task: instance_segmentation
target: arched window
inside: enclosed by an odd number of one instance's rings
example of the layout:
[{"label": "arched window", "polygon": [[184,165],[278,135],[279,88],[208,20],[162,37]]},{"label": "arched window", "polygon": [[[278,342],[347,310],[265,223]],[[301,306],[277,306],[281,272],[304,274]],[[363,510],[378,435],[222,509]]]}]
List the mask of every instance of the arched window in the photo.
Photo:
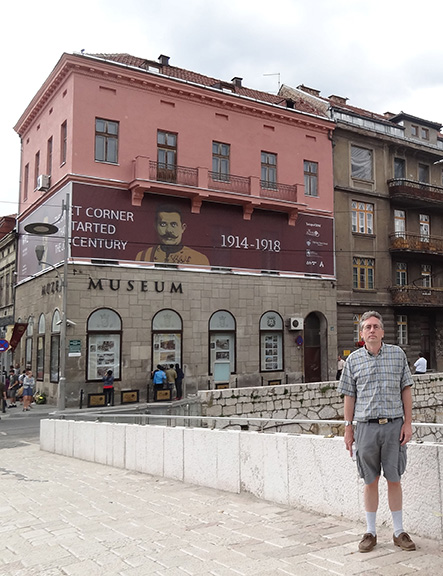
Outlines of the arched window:
[{"label": "arched window", "polygon": [[26,333],[25,350],[25,369],[32,367],[32,345],[34,325],[34,319],[32,315],[28,319],[28,324]]},{"label": "arched window", "polygon": [[209,373],[214,375],[214,367],[216,364],[225,364],[229,361],[229,370],[231,374],[236,372],[236,322],[234,316],[229,312],[225,310],[219,310],[212,315],[209,322],[209,342],[210,346],[209,355]]},{"label": "arched window", "polygon": [[121,351],[122,323],[121,318],[118,313],[111,309],[107,308],[96,309],[89,317],[87,324],[87,374],[86,378],[88,381],[95,380],[101,380],[108,369],[113,370],[115,380],[121,379]]},{"label": "arched window", "polygon": [[43,313],[39,317],[38,327],[37,348],[37,355],[36,378],[37,380],[42,381],[44,378],[44,368],[45,346],[45,336],[46,326],[45,317]]},{"label": "arched window", "polygon": [[160,310],[153,318],[152,323],[152,370],[159,364],[161,365],[178,364],[182,367],[182,351],[183,329],[182,320],[179,314],[173,310],[169,309]]},{"label": "arched window", "polygon": [[52,317],[51,326],[51,334],[50,357],[50,382],[58,382],[59,378],[59,371],[60,349],[60,336],[61,318],[59,310],[55,309]]},{"label": "arched window", "polygon": [[278,371],[283,371],[283,321],[281,316],[275,311],[268,311],[263,314],[260,320],[260,369],[263,372]]}]

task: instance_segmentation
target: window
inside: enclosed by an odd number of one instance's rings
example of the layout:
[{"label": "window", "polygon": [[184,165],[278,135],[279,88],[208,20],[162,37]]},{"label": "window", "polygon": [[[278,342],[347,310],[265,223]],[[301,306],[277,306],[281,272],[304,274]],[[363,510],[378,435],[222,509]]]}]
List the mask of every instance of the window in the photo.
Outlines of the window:
[{"label": "window", "polygon": [[209,356],[210,365],[209,366],[209,373],[214,375],[214,380],[222,378],[227,375],[229,381],[229,374],[235,373],[236,367],[236,324],[234,316],[229,312],[225,310],[219,310],[212,315],[209,322],[209,341],[210,345]]},{"label": "window", "polygon": [[177,134],[162,131],[158,131],[157,136],[157,160],[158,164],[157,169],[157,177],[159,181],[168,182],[176,182],[177,152]]},{"label": "window", "polygon": [[60,163],[62,164],[66,163],[67,157],[67,121],[66,121],[61,124],[60,146]]},{"label": "window", "polygon": [[59,381],[59,372],[60,350],[60,341],[61,319],[60,313],[58,309],[56,309],[53,314],[52,318],[51,327],[51,334],[50,357],[50,382],[55,383]]},{"label": "window", "polygon": [[419,216],[419,220],[420,238],[421,242],[427,242],[427,244],[430,240],[430,219],[429,215],[421,214]]},{"label": "window", "polygon": [[304,160],[304,175],[305,195],[309,196],[318,197],[318,163]]},{"label": "window", "polygon": [[425,140],[429,140],[429,129],[422,127],[421,130],[421,138]]},{"label": "window", "polygon": [[117,163],[118,161],[118,146],[119,122],[96,118],[95,123],[95,160],[100,162]]},{"label": "window", "polygon": [[277,189],[277,155],[272,153],[265,152],[261,152],[261,187],[265,189]]},{"label": "window", "polygon": [[53,139],[54,138],[50,137],[47,142],[47,159],[46,174],[51,176],[52,172],[52,164],[53,144]]},{"label": "window", "polygon": [[408,344],[408,334],[407,315],[399,315],[396,317],[397,327],[397,342],[400,346]]},{"label": "window", "polygon": [[[5,287],[4,302],[6,306],[10,305],[11,303],[11,297],[10,299],[11,293],[11,288],[12,288],[10,280],[10,275],[8,272],[5,277]],[[9,254],[9,249],[8,252]]]},{"label": "window", "polygon": [[399,179],[404,179],[406,176],[406,164],[405,159],[401,158],[394,158],[394,178]]},{"label": "window", "polygon": [[156,313],[152,321],[152,371],[159,364],[161,365],[178,364],[182,367],[182,354],[183,326],[182,319],[178,313],[170,309],[164,309]]},{"label": "window", "polygon": [[429,183],[429,166],[424,164],[419,163],[418,168],[418,176],[419,182],[424,183]]},{"label": "window", "polygon": [[29,164],[26,164],[24,170],[24,178],[23,193],[23,197],[25,201],[26,201],[28,197],[29,177]]},{"label": "window", "polygon": [[87,380],[102,380],[102,378],[109,369],[113,371],[115,379],[121,379],[121,352],[122,324],[120,316],[114,310],[107,308],[102,308],[93,312],[89,317],[87,323]]},{"label": "window", "polygon": [[212,175],[215,180],[225,181],[229,181],[230,169],[230,145],[217,142],[212,142],[212,167],[213,175]]},{"label": "window", "polygon": [[375,261],[373,258],[369,258],[353,257],[353,289],[374,289],[374,273]]},{"label": "window", "polygon": [[37,355],[36,378],[39,381],[43,381],[44,377],[44,368],[45,346],[45,334],[46,328],[45,317],[42,313],[39,318],[38,326],[37,349]]},{"label": "window", "polygon": [[35,155],[34,175],[35,179],[35,186],[37,189],[38,183],[38,177],[40,174],[40,152],[38,151]]},{"label": "window", "polygon": [[28,319],[28,324],[26,333],[25,348],[25,365],[26,369],[31,368],[32,364],[32,345],[33,335],[34,319],[31,315]]},{"label": "window", "polygon": [[413,137],[417,137],[418,139],[419,130],[417,125],[411,125],[411,136]]},{"label": "window", "polygon": [[351,174],[352,178],[363,180],[372,181],[373,179],[373,168],[372,151],[370,150],[353,145],[351,145]]},{"label": "window", "polygon": [[362,314],[353,314],[353,337],[354,343],[361,341],[360,330],[360,321]]},{"label": "window", "polygon": [[352,232],[356,233],[367,234],[373,234],[374,232],[373,226],[374,216],[374,205],[368,203],[353,201],[352,204]]},{"label": "window", "polygon": [[407,265],[406,263],[398,262],[396,265],[396,285],[399,286],[403,286],[407,285],[408,281],[407,280]]},{"label": "window", "polygon": [[405,218],[405,211],[401,210],[394,210],[394,220],[395,236],[401,238],[405,238],[406,221]]},{"label": "window", "polygon": [[283,370],[283,321],[281,317],[277,312],[270,311],[263,314],[260,320],[260,370],[265,372],[268,371],[279,371]]},{"label": "window", "polygon": [[[421,270],[422,284],[424,288],[431,288],[432,286],[432,266],[427,264],[422,264],[421,266]],[[425,295],[429,295],[431,293],[427,291],[422,293]]]}]

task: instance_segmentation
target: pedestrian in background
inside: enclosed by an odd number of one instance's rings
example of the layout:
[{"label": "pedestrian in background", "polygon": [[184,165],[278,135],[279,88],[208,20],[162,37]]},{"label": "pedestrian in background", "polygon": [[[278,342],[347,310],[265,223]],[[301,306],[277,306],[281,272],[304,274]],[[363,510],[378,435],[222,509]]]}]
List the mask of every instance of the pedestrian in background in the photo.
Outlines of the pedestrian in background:
[{"label": "pedestrian in background", "polygon": [[103,377],[103,391],[105,398],[105,403],[107,406],[114,405],[114,378],[113,371],[109,369]]},{"label": "pedestrian in background", "polygon": [[418,354],[418,358],[414,364],[415,370],[415,374],[425,374],[427,370],[427,362],[426,357],[425,359],[423,355],[421,352]]},{"label": "pedestrian in background", "polygon": [[340,355],[338,356],[337,365],[336,380],[339,380],[341,376],[343,368],[345,364],[345,361]]},{"label": "pedestrian in background", "polygon": [[179,364],[175,364],[176,377],[175,381],[176,393],[176,398],[177,400],[181,400],[183,396],[183,392],[182,387],[184,377],[184,373]]},{"label": "pedestrian in background", "polygon": [[171,398],[172,400],[173,393],[173,389],[175,385],[175,381],[177,376],[177,374],[172,363],[168,366],[170,367],[165,370],[167,384],[169,389],[171,390]]},{"label": "pedestrian in background", "polygon": [[30,407],[33,397],[35,389],[35,380],[32,373],[31,369],[27,369],[25,373],[23,380],[23,411],[29,411]]},{"label": "pedestrian in background", "polygon": [[359,544],[359,552],[370,552],[377,544],[376,525],[376,517],[379,501],[379,481],[382,469],[387,482],[388,500],[394,526],[393,543],[406,551],[416,550],[415,544],[403,528],[401,475],[405,472],[407,458],[406,445],[412,438],[412,399],[411,388],[413,380],[404,351],[398,346],[383,343],[384,327],[381,315],[375,311],[368,311],[362,315],[360,322],[360,333],[365,343],[363,347],[350,354],[344,366],[338,388],[339,394],[344,394],[345,442],[346,448],[352,457],[354,440],[353,420],[356,420],[355,441],[356,461],[359,473],[364,480],[364,501],[366,514],[367,530]]},{"label": "pedestrian in background", "polygon": [[8,408],[16,407],[16,398],[17,390],[19,386],[18,377],[15,372],[13,368],[10,370],[9,379],[8,393],[7,395],[10,401]]}]

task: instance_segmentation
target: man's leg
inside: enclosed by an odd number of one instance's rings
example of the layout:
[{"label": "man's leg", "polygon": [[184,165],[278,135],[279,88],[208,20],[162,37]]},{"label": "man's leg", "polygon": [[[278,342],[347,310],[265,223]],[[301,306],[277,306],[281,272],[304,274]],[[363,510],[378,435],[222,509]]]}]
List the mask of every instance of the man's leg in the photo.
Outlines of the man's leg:
[{"label": "man's leg", "polygon": [[370,552],[375,546],[377,542],[376,533],[376,517],[379,501],[379,493],[378,489],[379,481],[379,475],[371,484],[365,484],[364,491],[364,501],[366,514],[367,530],[359,544],[359,552]]},{"label": "man's leg", "polygon": [[407,533],[403,530],[402,507],[402,488],[400,482],[388,482],[388,501],[392,516],[393,521],[394,533],[393,539],[395,544],[404,550],[408,551],[412,551],[416,549],[415,545]]}]

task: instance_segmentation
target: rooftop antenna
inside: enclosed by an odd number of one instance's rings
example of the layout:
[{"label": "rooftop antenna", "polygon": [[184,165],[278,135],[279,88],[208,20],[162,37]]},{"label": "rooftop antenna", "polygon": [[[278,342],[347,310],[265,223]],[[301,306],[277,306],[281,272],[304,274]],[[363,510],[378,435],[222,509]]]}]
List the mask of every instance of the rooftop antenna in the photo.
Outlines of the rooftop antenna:
[{"label": "rooftop antenna", "polygon": [[278,78],[278,91],[279,91],[281,86],[280,77],[280,73],[269,73],[267,74],[263,74],[263,76],[277,76]]}]

